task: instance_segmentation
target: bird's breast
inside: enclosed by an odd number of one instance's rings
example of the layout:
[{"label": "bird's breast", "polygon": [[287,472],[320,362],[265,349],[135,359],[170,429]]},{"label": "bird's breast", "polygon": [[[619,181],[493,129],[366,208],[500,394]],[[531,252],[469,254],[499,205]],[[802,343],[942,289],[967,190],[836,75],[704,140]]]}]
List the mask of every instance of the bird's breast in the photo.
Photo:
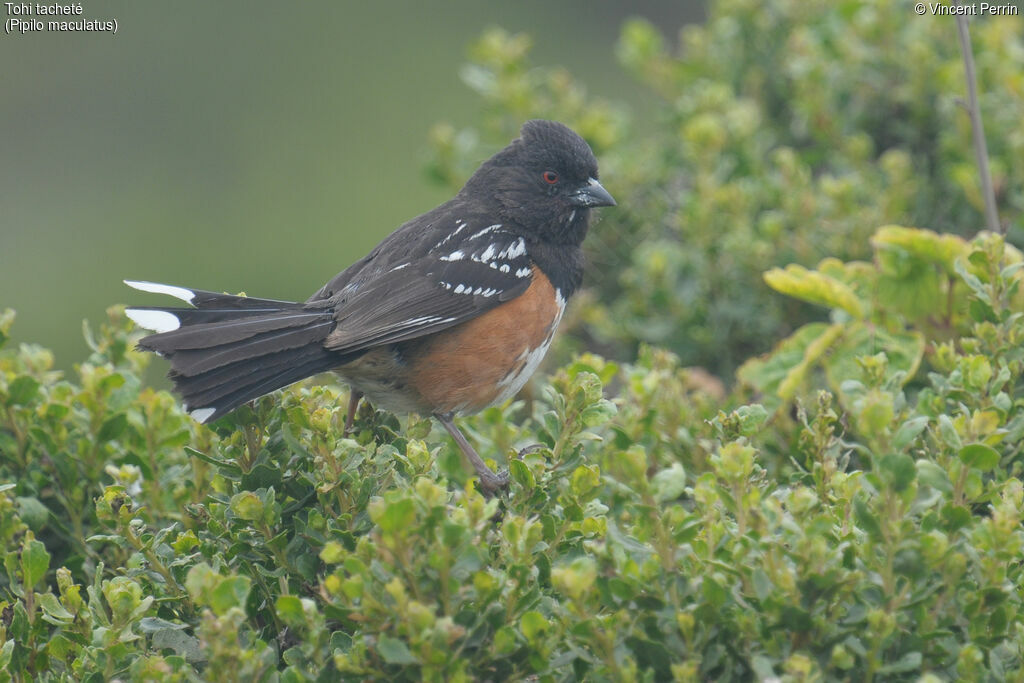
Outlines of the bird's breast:
[{"label": "bird's breast", "polygon": [[514,397],[538,368],[550,345],[565,308],[565,300],[540,269],[534,266],[532,284],[523,294],[473,319],[437,334],[410,343],[403,351],[408,367],[408,382],[432,412],[469,414]]}]

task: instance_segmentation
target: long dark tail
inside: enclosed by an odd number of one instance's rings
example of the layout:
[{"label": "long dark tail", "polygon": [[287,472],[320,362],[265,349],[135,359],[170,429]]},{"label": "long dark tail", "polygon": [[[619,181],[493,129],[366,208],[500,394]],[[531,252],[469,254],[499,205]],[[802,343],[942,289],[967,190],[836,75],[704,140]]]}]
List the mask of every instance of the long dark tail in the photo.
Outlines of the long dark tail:
[{"label": "long dark tail", "polygon": [[323,347],[323,342],[335,324],[331,309],[310,309],[301,303],[237,296],[152,283],[126,280],[126,284],[138,290],[170,295],[185,301],[193,307],[140,307],[127,309],[126,313],[138,326],[157,332],[140,340],[139,348],[157,353],[171,361],[169,375],[192,417],[203,424],[216,419],[250,400],[345,362],[346,358]]}]

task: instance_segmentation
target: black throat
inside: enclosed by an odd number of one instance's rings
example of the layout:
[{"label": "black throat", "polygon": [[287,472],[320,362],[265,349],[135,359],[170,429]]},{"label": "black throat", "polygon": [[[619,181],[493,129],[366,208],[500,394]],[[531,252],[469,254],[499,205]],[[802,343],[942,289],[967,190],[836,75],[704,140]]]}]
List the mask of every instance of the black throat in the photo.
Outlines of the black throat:
[{"label": "black throat", "polygon": [[568,300],[581,285],[583,276],[584,257],[581,247],[576,244],[555,244],[543,241],[528,241],[528,253],[533,261],[548,278],[564,299]]}]

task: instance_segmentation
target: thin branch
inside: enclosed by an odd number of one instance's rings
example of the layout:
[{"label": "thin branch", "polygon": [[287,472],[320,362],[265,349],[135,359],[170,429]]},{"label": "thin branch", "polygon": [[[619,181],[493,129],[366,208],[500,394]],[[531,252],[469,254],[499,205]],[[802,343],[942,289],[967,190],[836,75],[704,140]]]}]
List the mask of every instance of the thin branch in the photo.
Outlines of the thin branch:
[{"label": "thin branch", "polygon": [[976,75],[967,17],[959,14],[956,18],[964,64],[968,93],[967,109],[971,120],[974,147],[980,176],[982,194],[984,199],[987,228],[995,233],[1006,234],[997,214],[995,195],[989,168],[989,159],[977,92]]}]

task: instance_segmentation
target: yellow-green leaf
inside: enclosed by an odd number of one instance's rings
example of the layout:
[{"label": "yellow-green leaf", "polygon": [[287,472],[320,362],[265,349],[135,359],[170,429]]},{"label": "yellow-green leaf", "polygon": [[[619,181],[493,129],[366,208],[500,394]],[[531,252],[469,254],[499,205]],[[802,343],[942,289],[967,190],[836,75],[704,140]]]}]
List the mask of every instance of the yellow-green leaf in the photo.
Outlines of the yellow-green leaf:
[{"label": "yellow-green leaf", "polygon": [[800,328],[792,335],[778,344],[772,352],[759,358],[750,359],[739,368],[737,377],[763,394],[763,401],[768,408],[773,410],[779,407],[781,399],[788,401],[804,379],[813,361],[819,357],[842,330],[841,326],[818,323],[810,323]]},{"label": "yellow-green leaf", "polygon": [[905,373],[900,384],[905,383],[916,374],[924,353],[925,341],[921,333],[911,332],[889,332],[875,326],[858,323],[847,328],[846,334],[825,363],[826,374],[831,387],[838,392],[843,382],[850,379],[862,379],[862,370],[856,358],[884,352],[887,358],[886,376],[891,377],[894,373],[901,372]]},{"label": "yellow-green leaf", "polygon": [[941,266],[950,276],[955,273],[954,267],[956,259],[969,253],[969,245],[961,238],[954,235],[940,234],[926,229],[906,227],[895,225],[888,225],[879,228],[870,241],[876,250],[901,250],[923,261]]},{"label": "yellow-green leaf", "polygon": [[987,471],[995,468],[999,464],[1000,458],[999,452],[985,444],[979,443],[974,443],[963,446],[960,450],[959,455],[962,462],[969,466],[978,468],[983,471]]},{"label": "yellow-green leaf", "polygon": [[862,302],[848,285],[819,271],[811,270],[792,263],[784,269],[775,268],[766,272],[763,277],[768,285],[781,293],[809,302],[844,310],[857,319],[864,318],[865,308]]}]

